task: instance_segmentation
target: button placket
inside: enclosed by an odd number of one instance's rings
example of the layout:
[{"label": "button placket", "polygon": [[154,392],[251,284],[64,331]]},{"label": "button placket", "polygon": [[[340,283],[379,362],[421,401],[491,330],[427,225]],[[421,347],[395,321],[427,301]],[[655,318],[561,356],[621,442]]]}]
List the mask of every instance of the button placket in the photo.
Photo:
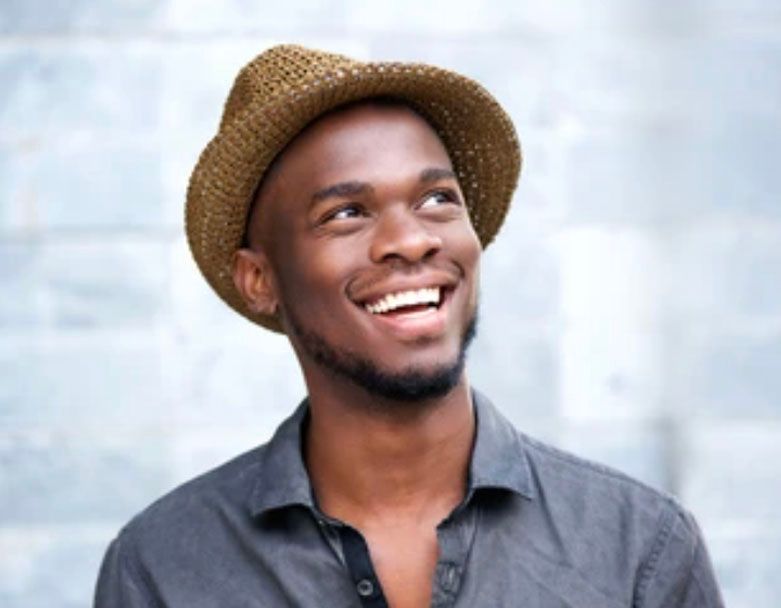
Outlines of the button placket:
[{"label": "button placket", "polygon": [[433,590],[432,605],[438,608],[449,608],[454,604],[462,583],[463,572],[475,534],[477,512],[474,504],[471,504],[438,526],[437,533],[440,552],[440,557],[436,570],[436,583]]},{"label": "button placket", "polygon": [[348,526],[345,526],[339,530],[347,567],[358,595],[364,608],[388,608],[385,598],[371,562],[368,547],[364,539],[358,531]]}]

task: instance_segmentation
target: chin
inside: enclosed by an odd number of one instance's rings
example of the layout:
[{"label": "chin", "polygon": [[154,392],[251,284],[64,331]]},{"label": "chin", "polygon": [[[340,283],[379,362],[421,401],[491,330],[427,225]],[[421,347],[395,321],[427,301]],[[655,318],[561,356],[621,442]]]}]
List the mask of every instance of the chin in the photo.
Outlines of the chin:
[{"label": "chin", "polygon": [[447,359],[448,363],[439,363],[410,365],[396,370],[389,369],[380,362],[344,349],[334,346],[317,333],[309,330],[296,320],[288,317],[300,349],[304,353],[318,365],[340,378],[348,380],[370,394],[383,400],[404,403],[417,403],[445,396],[457,386],[462,378],[468,348],[476,334],[477,318],[476,313],[468,323],[458,344],[455,355]]}]

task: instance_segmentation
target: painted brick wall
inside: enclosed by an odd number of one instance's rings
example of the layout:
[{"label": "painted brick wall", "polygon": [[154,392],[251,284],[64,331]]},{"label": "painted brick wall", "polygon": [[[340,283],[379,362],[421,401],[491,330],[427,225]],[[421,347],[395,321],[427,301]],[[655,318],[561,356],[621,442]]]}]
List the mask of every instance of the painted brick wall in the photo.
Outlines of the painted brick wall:
[{"label": "painted brick wall", "polygon": [[368,58],[422,60],[455,68],[484,82],[512,112],[527,156],[514,210],[484,260],[481,333],[470,357],[472,377],[522,429],[580,453],[601,460],[681,497],[704,529],[730,607],[781,606],[781,171],[781,5],[771,0],[492,2],[398,0],[392,3],[305,1],[112,0],[5,0],[0,6],[0,417],[0,605],[9,608],[87,605],[104,546],[126,519],[171,486],[265,439],[304,393],[294,361],[283,338],[263,334],[227,310],[200,279],[182,238],[182,201],[189,170],[213,130],[233,74],[247,60],[272,42],[295,41]]}]

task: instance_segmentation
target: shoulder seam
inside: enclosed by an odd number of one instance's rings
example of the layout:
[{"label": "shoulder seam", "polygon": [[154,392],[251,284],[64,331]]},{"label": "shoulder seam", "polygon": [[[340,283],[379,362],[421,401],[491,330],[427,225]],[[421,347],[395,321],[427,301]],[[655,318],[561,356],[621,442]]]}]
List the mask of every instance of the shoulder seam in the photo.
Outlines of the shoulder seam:
[{"label": "shoulder seam", "polygon": [[[710,597],[706,593],[705,585],[703,585],[700,575],[695,567],[697,561],[697,557],[699,553],[705,550],[702,538],[698,537],[697,544],[694,554],[694,558],[690,567],[690,577],[696,585],[701,597]],[[708,600],[708,605],[711,606],[710,599]]]},{"label": "shoulder seam", "polygon": [[663,512],[662,520],[653,545],[645,562],[641,567],[636,586],[635,597],[633,604],[634,608],[639,608],[643,605],[648,585],[653,577],[654,572],[663,551],[671,535],[676,516],[680,515],[672,508]]},{"label": "shoulder seam", "polygon": [[685,601],[688,599],[691,590],[690,583],[693,582],[699,592],[701,597],[705,597],[704,589],[695,570],[694,565],[697,561],[697,557],[702,547],[701,539],[697,538],[695,548],[692,554],[692,559],[689,565],[687,577],[681,586],[680,593]]}]

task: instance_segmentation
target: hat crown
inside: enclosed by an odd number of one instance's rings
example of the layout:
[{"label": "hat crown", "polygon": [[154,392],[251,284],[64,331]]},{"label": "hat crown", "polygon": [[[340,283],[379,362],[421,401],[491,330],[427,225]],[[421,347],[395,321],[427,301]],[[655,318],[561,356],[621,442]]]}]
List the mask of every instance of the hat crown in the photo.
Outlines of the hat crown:
[{"label": "hat crown", "polygon": [[238,117],[251,106],[258,104],[262,105],[279,96],[306,88],[305,83],[318,80],[328,74],[332,74],[351,67],[360,63],[345,56],[306,48],[296,45],[279,45],[266,50],[241,69],[234,82],[226,101],[220,125],[221,129]]}]

